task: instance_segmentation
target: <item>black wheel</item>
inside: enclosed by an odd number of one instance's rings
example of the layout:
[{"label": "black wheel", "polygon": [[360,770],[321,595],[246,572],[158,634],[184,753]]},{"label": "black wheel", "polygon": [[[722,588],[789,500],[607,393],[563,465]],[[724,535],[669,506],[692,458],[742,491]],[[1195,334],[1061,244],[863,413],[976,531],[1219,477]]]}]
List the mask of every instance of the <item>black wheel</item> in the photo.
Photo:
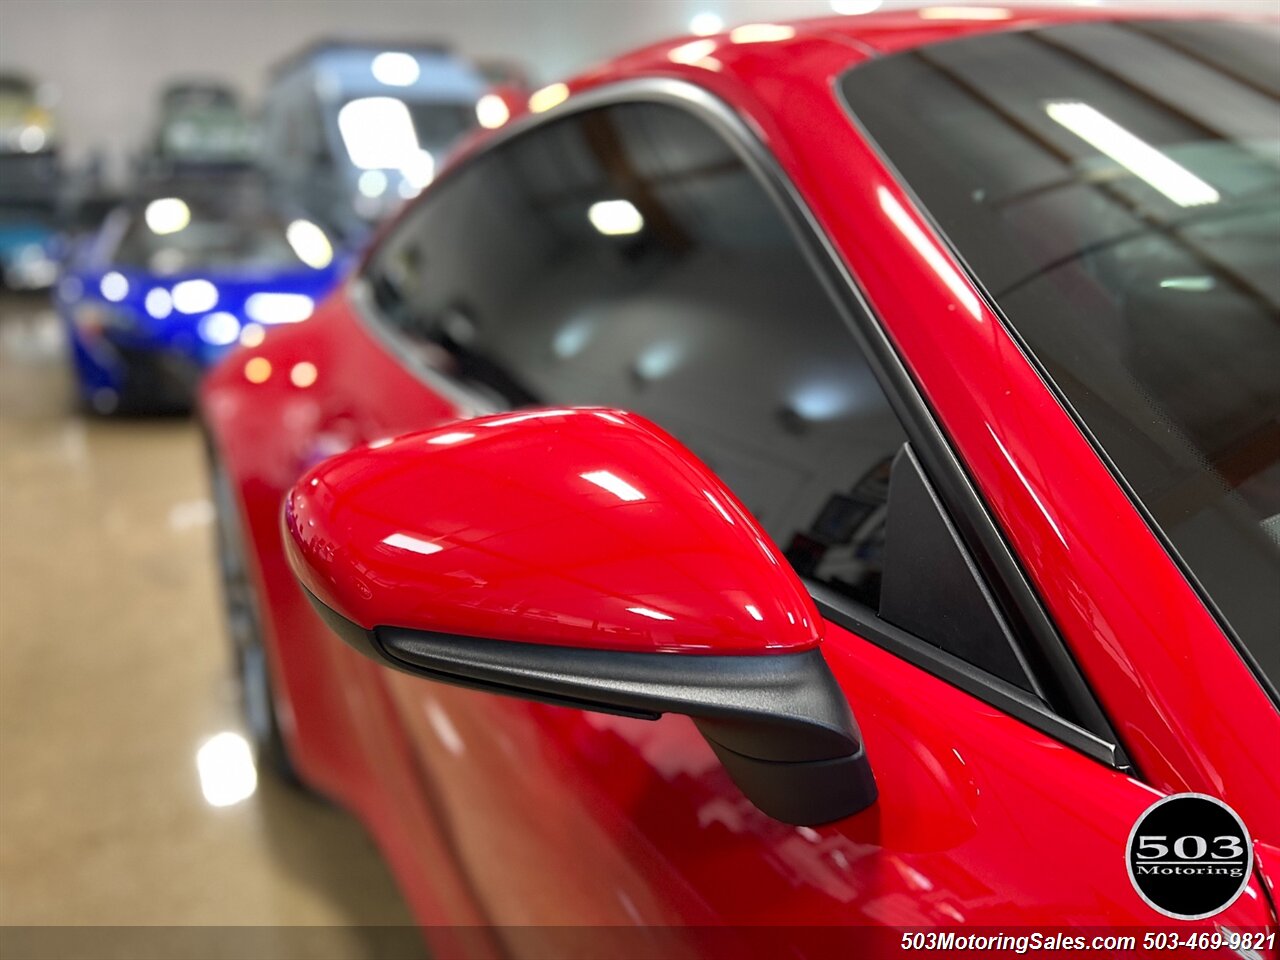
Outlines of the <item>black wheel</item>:
[{"label": "black wheel", "polygon": [[225,617],[245,720],[261,766],[291,786],[304,787],[288,754],[279,725],[273,697],[271,672],[263,641],[257,601],[244,550],[238,506],[228,475],[216,454],[209,452],[210,484],[215,506],[217,561]]}]

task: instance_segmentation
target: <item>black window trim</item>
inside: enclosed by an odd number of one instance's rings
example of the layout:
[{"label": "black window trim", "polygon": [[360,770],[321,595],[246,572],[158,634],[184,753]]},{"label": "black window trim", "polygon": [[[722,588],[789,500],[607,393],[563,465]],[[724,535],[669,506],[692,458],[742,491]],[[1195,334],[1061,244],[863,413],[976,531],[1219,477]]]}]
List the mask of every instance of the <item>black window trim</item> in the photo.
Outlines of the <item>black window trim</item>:
[{"label": "black window trim", "polygon": [[833,91],[847,118],[908,197],[916,210],[930,227],[933,235],[942,242],[991,312],[995,315],[1024,358],[1035,371],[1046,388],[1075,424],[1152,534],[1203,604],[1273,704],[1280,710],[1280,690],[1265,673],[1215,601],[1144,503],[1091,428],[1083,419],[1017,328],[923,201],[862,122],[844,94],[843,87],[846,77],[857,70],[855,66],[838,74],[832,81]]},{"label": "black window trim", "polygon": [[[730,105],[703,88],[683,80],[654,77],[610,83],[572,96],[544,113],[524,115],[495,133],[462,163],[448,166],[428,189],[427,195],[474,159],[541,125],[581,112],[624,103],[663,103],[685,109],[723,136],[772,199],[871,368],[890,405],[1014,631],[1022,642],[1019,653],[1031,660],[1033,684],[1048,686],[1044,698],[1031,694],[879,620],[872,611],[809,580],[805,582],[822,616],[1111,768],[1132,773],[1132,767],[1110,723],[934,416],[915,380],[894,348],[880,320],[801,196],[750,125]],[[347,283],[347,293],[362,322],[397,360],[432,389],[454,401],[470,416],[494,411],[493,406],[468,388],[417,360],[407,338],[379,316],[365,272],[374,257],[372,250]]]}]

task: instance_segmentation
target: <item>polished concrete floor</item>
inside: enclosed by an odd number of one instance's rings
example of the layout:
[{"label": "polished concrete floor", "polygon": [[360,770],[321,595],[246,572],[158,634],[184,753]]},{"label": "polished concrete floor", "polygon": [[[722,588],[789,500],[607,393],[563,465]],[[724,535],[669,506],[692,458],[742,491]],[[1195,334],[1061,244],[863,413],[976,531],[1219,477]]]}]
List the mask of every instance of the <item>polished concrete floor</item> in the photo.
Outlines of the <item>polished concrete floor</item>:
[{"label": "polished concrete floor", "polygon": [[[46,300],[0,297],[0,925],[0,955],[56,953],[48,931],[19,929],[52,925],[115,926],[117,931],[96,932],[88,956],[202,953],[207,947],[181,943],[157,948],[155,935],[126,927],[251,925],[267,931],[247,952],[299,955],[306,926],[325,928],[323,942],[336,957],[380,953],[377,926],[406,925],[411,919],[367,836],[348,815],[263,777],[258,783],[239,748],[242,726],[223,633],[212,560],[211,513],[197,433],[189,420],[108,420],[85,418],[74,410],[62,339]],[[202,757],[206,778],[198,770],[197,752],[215,736],[226,733]],[[223,782],[209,782],[210,765],[221,770]]]}]

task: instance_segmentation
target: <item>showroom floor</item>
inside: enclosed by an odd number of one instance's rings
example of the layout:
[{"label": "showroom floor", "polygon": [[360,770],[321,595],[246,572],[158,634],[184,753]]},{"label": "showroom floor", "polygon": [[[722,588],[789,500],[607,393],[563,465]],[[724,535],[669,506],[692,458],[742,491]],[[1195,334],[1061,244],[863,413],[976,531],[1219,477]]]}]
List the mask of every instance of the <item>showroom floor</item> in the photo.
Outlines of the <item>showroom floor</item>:
[{"label": "showroom floor", "polygon": [[[74,413],[59,328],[44,299],[0,298],[0,923],[7,925],[253,925],[264,927],[407,924],[410,917],[371,844],[352,818],[264,778],[251,797],[229,806],[212,806],[229,789],[198,775],[197,752],[214,735],[242,730],[223,636],[212,561],[211,516],[197,431],[188,420],[93,421]],[[234,797],[251,789],[253,775],[234,749],[217,754]],[[373,952],[370,930],[328,931],[337,953],[356,956]]]}]

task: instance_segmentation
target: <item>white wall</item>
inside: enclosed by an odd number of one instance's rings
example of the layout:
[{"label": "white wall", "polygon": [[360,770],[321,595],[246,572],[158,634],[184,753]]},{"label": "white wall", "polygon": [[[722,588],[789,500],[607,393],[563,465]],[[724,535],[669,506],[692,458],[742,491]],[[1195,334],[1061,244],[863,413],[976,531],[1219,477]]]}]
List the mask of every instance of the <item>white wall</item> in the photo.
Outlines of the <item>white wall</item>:
[{"label": "white wall", "polygon": [[[457,49],[477,55],[515,57],[529,65],[537,80],[552,80],[637,45],[686,32],[690,16],[705,9],[719,13],[728,24],[830,14],[831,4],[822,0],[216,0],[0,0],[0,69],[17,69],[54,85],[60,96],[56,107],[66,154],[76,162],[95,149],[106,149],[113,174],[123,171],[123,158],[147,135],[157,90],[171,77],[206,76],[229,80],[254,103],[270,65],[314,39],[337,36],[376,39],[448,39]],[[1239,0],[1243,5],[1275,10],[1278,0]],[[1190,0],[1169,0],[1168,6],[1186,6]],[[885,6],[902,5],[902,0],[888,0]],[[1148,5],[1151,0],[1121,0]]]}]

